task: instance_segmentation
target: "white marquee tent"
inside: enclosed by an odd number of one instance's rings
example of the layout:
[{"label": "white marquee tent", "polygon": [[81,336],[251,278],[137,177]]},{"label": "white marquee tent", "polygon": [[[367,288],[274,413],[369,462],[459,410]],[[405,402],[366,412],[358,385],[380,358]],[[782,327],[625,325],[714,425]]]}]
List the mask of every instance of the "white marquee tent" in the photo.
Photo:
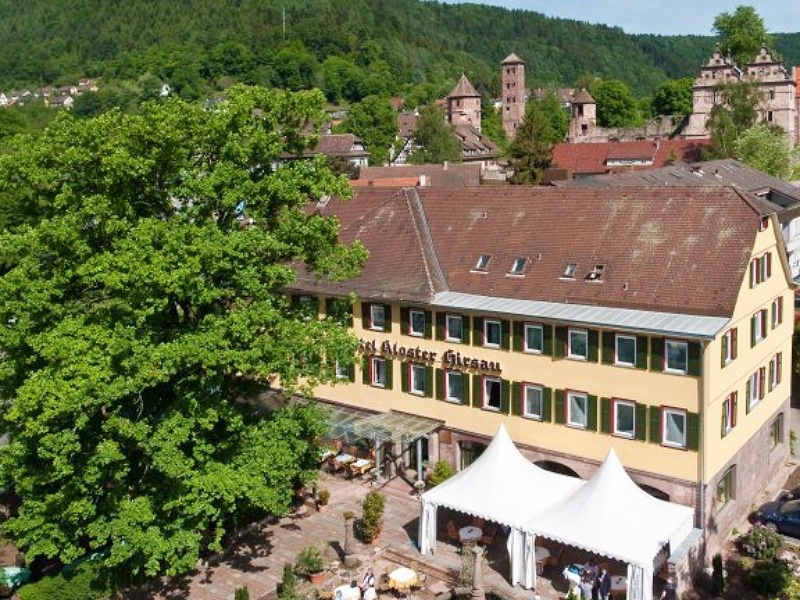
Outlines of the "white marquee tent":
[{"label": "white marquee tent", "polygon": [[628,563],[628,600],[650,600],[652,596],[652,583],[655,557],[668,542],[673,550],[683,542],[693,529],[694,510],[690,507],[657,499],[639,488],[626,473],[615,452],[611,449],[602,465],[587,483],[553,509],[532,516],[525,528],[528,535],[539,535],[604,556],[623,561]]},{"label": "white marquee tent", "polygon": [[530,579],[535,576],[534,548],[530,537],[525,535],[523,527],[532,516],[555,506],[586,483],[582,480],[550,472],[535,465],[523,456],[515,446],[502,423],[496,434],[481,456],[465,469],[422,495],[422,510],[419,528],[420,549],[422,554],[433,553],[436,545],[437,511],[439,507],[445,507],[512,528],[508,543],[512,570],[512,584],[523,582],[530,588],[533,584]]}]

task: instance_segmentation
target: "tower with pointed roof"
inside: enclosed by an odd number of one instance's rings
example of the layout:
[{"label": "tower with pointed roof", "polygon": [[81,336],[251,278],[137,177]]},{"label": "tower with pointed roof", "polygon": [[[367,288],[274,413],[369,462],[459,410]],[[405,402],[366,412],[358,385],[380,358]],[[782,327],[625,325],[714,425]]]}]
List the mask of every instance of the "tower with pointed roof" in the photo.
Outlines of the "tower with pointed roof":
[{"label": "tower with pointed roof", "polygon": [[463,124],[468,124],[472,126],[479,132],[481,131],[481,96],[463,73],[457,84],[448,97],[448,120],[452,125],[457,126]]},{"label": "tower with pointed roof", "polygon": [[524,61],[513,53],[502,61],[502,121],[505,132],[509,140],[514,139],[517,129],[521,123],[525,113],[526,93],[525,82]]}]

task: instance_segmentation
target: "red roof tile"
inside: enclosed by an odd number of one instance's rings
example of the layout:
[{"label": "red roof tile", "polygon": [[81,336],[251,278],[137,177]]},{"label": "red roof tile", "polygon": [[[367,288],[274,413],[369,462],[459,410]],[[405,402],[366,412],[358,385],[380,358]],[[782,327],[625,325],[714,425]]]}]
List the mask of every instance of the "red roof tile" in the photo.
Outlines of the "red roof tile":
[{"label": "red roof tile", "polygon": [[614,166],[607,164],[609,160],[651,160],[651,165],[636,165],[636,168],[661,167],[676,161],[691,162],[699,160],[701,149],[709,145],[709,140],[665,140],[657,141],[644,140],[639,141],[596,143],[564,143],[556,144],[553,149],[553,162],[556,167],[569,170],[575,173],[602,173],[614,170]]}]

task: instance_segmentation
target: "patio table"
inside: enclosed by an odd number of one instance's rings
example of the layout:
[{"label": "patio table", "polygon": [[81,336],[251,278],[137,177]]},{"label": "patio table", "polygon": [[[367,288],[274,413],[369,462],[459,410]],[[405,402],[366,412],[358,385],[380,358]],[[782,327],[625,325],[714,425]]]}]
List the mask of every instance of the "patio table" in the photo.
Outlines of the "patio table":
[{"label": "patio table", "polygon": [[388,578],[389,586],[400,592],[408,592],[412,586],[416,584],[418,580],[418,576],[415,571],[407,567],[401,566],[389,573]]}]

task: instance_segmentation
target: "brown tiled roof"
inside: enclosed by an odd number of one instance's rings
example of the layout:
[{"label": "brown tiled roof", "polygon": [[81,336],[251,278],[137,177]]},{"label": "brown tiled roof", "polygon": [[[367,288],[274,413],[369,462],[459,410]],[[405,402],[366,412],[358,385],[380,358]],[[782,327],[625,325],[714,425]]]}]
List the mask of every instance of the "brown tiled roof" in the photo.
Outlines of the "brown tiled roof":
[{"label": "brown tiled roof", "polygon": [[470,124],[463,123],[455,126],[455,131],[461,142],[462,150],[464,158],[494,156],[499,152],[498,146],[490,139],[477,130]]},{"label": "brown tiled roof", "polygon": [[368,177],[364,178],[363,175],[358,179],[349,181],[351,187],[389,187],[393,188],[404,187],[412,187],[420,185],[420,177],[384,177],[380,178]]},{"label": "brown tiled roof", "polygon": [[415,112],[403,112],[398,115],[397,119],[398,137],[402,139],[407,139],[413,136],[417,129],[419,117]]},{"label": "brown tiled roof", "polygon": [[[361,277],[335,286],[332,291],[340,293],[353,290],[362,297],[426,301],[439,289],[496,297],[730,317],[748,264],[757,229],[759,211],[754,208],[750,197],[730,187],[563,188],[513,186],[468,188],[418,188],[414,190],[358,189],[350,202],[331,201],[322,211],[340,216],[343,241],[361,240],[372,253]],[[523,277],[507,275],[516,256],[529,259]],[[480,254],[492,255],[486,273],[471,272]],[[585,277],[595,265],[604,265],[602,283],[585,281]],[[560,278],[568,263],[578,263],[575,281]],[[304,289],[317,290],[306,277],[297,284]],[[409,194],[419,195],[419,205],[409,199]]]},{"label": "brown tiled roof", "polygon": [[512,53],[506,57],[502,62],[501,64],[517,64],[521,63],[524,64],[524,61],[515,54],[516,53]]},{"label": "brown tiled roof", "polygon": [[446,165],[436,164],[394,166],[390,167],[361,167],[359,179],[372,180],[376,181],[386,178],[413,177],[417,180],[424,175],[426,179],[426,186],[449,187],[471,187],[480,185],[481,165],[476,163],[451,163]]},{"label": "brown tiled roof", "polygon": [[598,174],[613,171],[613,167],[606,164],[609,159],[651,159],[653,164],[638,166],[639,169],[665,166],[674,160],[691,162],[699,160],[701,149],[709,145],[708,140],[663,140],[658,142],[644,140],[640,141],[596,143],[560,143],[553,146],[553,162],[556,167],[569,170],[575,173],[589,173]]},{"label": "brown tiled roof", "polygon": [[[319,136],[319,142],[315,148],[304,151],[302,157],[311,157],[319,154],[323,154],[330,157],[357,157],[368,156],[369,152],[364,148],[361,140],[353,134],[349,133],[343,134],[323,134]],[[296,156],[283,153],[282,158],[296,158]]]},{"label": "brown tiled roof", "polygon": [[463,73],[457,84],[448,97],[450,98],[481,97]]},{"label": "brown tiled roof", "polygon": [[583,104],[592,103],[596,102],[586,89],[581,89],[576,93],[574,94],[573,98],[573,102]]}]

